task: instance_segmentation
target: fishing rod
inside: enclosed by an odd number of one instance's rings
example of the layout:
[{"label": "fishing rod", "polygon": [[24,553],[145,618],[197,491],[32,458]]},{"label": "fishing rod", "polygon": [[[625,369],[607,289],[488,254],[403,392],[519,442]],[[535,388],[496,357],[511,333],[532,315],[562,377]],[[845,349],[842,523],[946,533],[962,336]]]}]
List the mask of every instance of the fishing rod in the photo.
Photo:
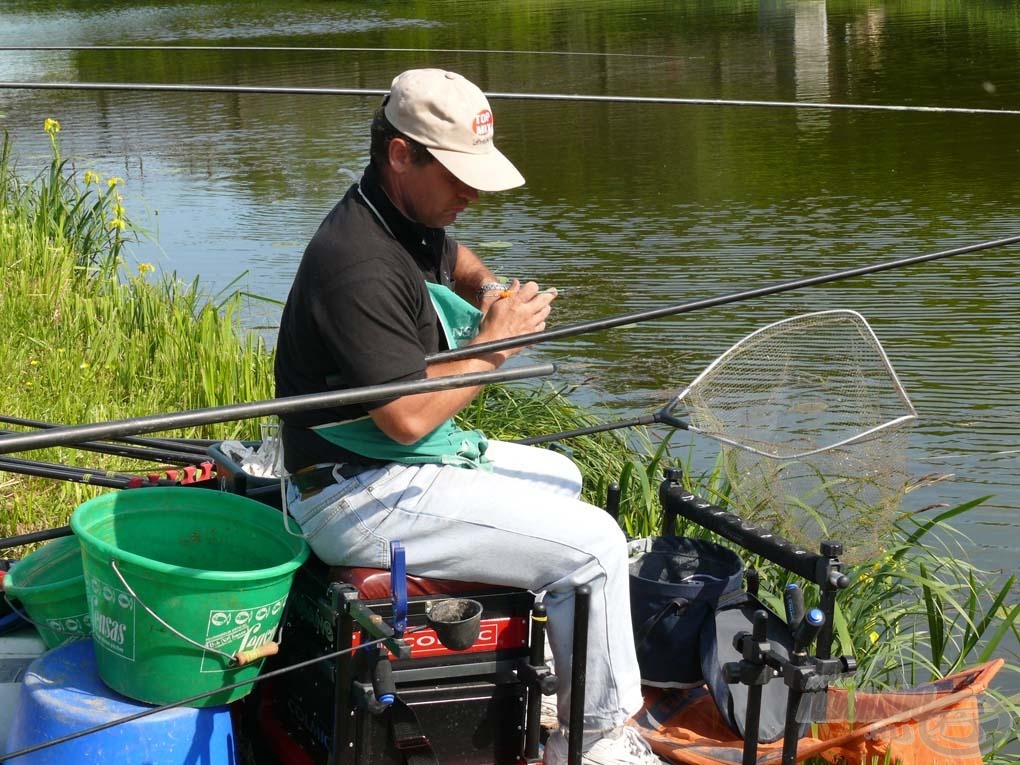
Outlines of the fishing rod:
[{"label": "fishing rod", "polygon": [[65,525],[59,527],[21,534],[5,538],[0,540],[0,549],[6,549],[19,547],[27,545],[59,538],[72,535],[73,531],[69,525]]},{"label": "fishing rod", "polygon": [[560,441],[625,428],[661,424],[665,424],[675,428],[685,429],[686,424],[669,415],[665,409],[623,420],[564,431],[519,439],[515,439],[514,443],[525,445],[534,445]]},{"label": "fishing rod", "polygon": [[1007,237],[930,253],[793,280],[680,304],[575,324],[505,339],[476,344],[430,355],[426,359],[429,363],[467,358],[486,353],[567,338],[727,304],[842,280],[848,278],[890,270],[911,265],[1004,246],[1020,242],[1020,235]]},{"label": "fishing rod", "polygon": [[[75,448],[85,451],[144,461],[185,465],[197,465],[207,460],[208,456],[204,451],[168,449],[147,447],[137,447],[125,445],[90,442],[75,444]],[[5,430],[0,428],[0,436],[18,434],[25,431]],[[48,424],[39,430],[51,430],[60,426],[52,424]]]},{"label": "fishing rod", "polygon": [[[586,102],[622,104],[690,105],[872,111],[915,112],[1020,116],[1020,110],[900,105],[831,103],[794,101],[658,97],[506,92],[486,92],[488,99],[514,100]],[[369,96],[382,97],[389,93],[389,89],[349,88],[323,88],[280,86],[98,82],[20,82],[2,81],[0,89],[169,92],[344,96]]]},{"label": "fishing rod", "polygon": [[272,415],[305,411],[318,408],[344,406],[408,395],[519,380],[552,374],[557,370],[553,364],[537,364],[461,375],[437,377],[420,380],[250,402],[124,419],[99,423],[57,427],[49,430],[0,436],[0,454],[30,449],[72,444],[92,440]]},{"label": "fishing rod", "polygon": [[[139,475],[91,469],[9,457],[0,457],[0,471],[36,477],[48,478],[108,488],[125,489],[150,483],[150,479]],[[177,485],[181,482],[168,476],[164,478],[154,477],[151,482]]]},{"label": "fishing rod", "polygon": [[[143,447],[168,449],[174,451],[185,451],[204,455],[206,447],[213,442],[203,439],[171,438],[161,439],[133,437],[124,437],[112,440],[121,443]],[[5,415],[0,415],[0,422],[38,429],[46,429],[60,426],[56,423]]]},{"label": "fishing rod", "polygon": [[412,53],[416,54],[427,53],[535,55],[578,57],[653,59],[658,60],[690,60],[691,56],[677,56],[658,54],[616,53],[612,52],[488,49],[412,48],[383,48],[375,47],[235,45],[89,45],[9,45],[0,47],[0,51],[58,52],[63,51],[81,52],[86,51],[142,51],[257,52],[299,52]]}]

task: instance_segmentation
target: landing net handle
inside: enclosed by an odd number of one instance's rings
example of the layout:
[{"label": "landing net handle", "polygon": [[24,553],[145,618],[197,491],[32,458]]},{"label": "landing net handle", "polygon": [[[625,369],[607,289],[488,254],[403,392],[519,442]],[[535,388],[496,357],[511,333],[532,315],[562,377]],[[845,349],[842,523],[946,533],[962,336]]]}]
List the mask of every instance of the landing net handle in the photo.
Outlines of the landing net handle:
[{"label": "landing net handle", "polygon": [[660,487],[660,499],[666,519],[664,533],[671,533],[678,515],[694,522],[736,544],[773,562],[780,566],[825,589],[841,589],[849,586],[849,579],[842,572],[842,566],[836,557],[813,553],[761,527],[746,521],[738,515],[705,501],[683,488],[680,469],[671,468],[666,471],[666,477]]}]

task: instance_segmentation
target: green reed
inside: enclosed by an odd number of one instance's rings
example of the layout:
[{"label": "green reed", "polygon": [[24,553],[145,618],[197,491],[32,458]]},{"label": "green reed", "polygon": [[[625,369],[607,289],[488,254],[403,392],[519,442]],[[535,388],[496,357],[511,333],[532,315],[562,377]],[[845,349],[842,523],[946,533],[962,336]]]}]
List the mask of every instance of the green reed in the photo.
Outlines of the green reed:
[{"label": "green reed", "polygon": [[[7,136],[0,151],[0,263],[5,277],[0,284],[0,323],[5,329],[1,343],[5,363],[0,369],[0,411],[7,415],[64,424],[93,422],[272,398],[272,358],[260,337],[241,328],[241,313],[246,297],[237,292],[221,296],[204,295],[197,280],[187,283],[170,274],[157,277],[151,264],[128,265],[125,247],[138,233],[124,212],[119,192],[124,181],[104,178],[89,170],[81,172],[61,154],[57,123],[46,120],[53,151],[49,167],[27,182],[14,169]],[[8,510],[0,518],[0,528],[10,533],[65,523],[72,508],[96,489],[30,478],[8,477],[0,483],[0,496]],[[142,471],[148,467],[65,447],[16,456],[108,470]],[[257,424],[241,422],[188,430],[168,435],[216,438],[257,437]]]}]

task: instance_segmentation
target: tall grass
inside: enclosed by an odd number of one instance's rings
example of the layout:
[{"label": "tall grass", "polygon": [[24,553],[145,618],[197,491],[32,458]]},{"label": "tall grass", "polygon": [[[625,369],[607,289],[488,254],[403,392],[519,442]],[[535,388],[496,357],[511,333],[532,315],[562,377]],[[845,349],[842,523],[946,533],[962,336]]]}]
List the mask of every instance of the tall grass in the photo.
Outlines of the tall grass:
[{"label": "tall grass", "polygon": [[[0,283],[0,326],[4,326],[0,372],[0,410],[6,415],[67,425],[272,398],[272,359],[260,338],[241,327],[242,295],[235,293],[220,297],[203,294],[197,280],[185,284],[173,274],[155,277],[152,265],[127,263],[125,246],[136,233],[121,204],[121,179],[105,179],[90,170],[80,172],[60,153],[59,124],[47,119],[45,128],[54,146],[50,166],[30,181],[21,180],[11,162],[10,142],[5,134],[0,154],[0,265],[5,277]],[[8,510],[0,516],[0,529],[12,533],[66,522],[70,510],[95,489],[78,485],[62,485],[32,478],[10,478],[0,484],[0,499]],[[140,467],[70,449],[54,449],[21,456],[104,469],[136,469]],[[249,421],[169,433],[174,435],[216,438],[256,437],[258,427]]]}]

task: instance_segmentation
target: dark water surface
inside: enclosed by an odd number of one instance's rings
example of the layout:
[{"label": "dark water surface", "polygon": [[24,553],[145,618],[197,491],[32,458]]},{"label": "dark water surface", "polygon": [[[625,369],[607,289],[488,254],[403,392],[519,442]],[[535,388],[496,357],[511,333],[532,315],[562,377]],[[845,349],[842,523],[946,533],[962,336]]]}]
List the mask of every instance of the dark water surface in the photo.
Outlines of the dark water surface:
[{"label": "dark water surface", "polygon": [[[494,99],[499,143],[529,180],[523,189],[485,197],[453,226],[454,235],[480,252],[502,276],[534,277],[561,290],[556,323],[580,321],[653,308],[1020,233],[1020,115]],[[143,82],[385,89],[396,72],[419,65],[456,69],[491,93],[545,93],[1020,110],[1020,5],[1010,2],[698,2],[326,2],[136,2],[122,9],[105,2],[5,1],[0,8],[0,46],[173,45],[331,47],[352,50],[0,51],[0,81]],[[951,473],[953,478],[908,496],[906,505],[955,504],[989,493],[992,497],[963,524],[979,565],[1014,571],[1020,546],[1020,341],[1015,321],[1019,306],[1016,245],[537,347],[530,357],[558,361],[563,382],[580,386],[574,396],[612,418],[655,409],[736,340],[771,321],[822,308],[850,308],[863,313],[879,336],[922,417],[911,446],[914,473]],[[159,239],[135,248],[135,257],[216,291],[232,284],[283,301],[306,239],[367,160],[367,127],[378,97],[0,90],[0,124],[13,135],[20,166],[26,173],[41,169],[49,157],[43,119],[59,119],[64,150],[84,167],[123,177],[128,212]],[[279,307],[252,307],[252,323],[273,327]]]}]

